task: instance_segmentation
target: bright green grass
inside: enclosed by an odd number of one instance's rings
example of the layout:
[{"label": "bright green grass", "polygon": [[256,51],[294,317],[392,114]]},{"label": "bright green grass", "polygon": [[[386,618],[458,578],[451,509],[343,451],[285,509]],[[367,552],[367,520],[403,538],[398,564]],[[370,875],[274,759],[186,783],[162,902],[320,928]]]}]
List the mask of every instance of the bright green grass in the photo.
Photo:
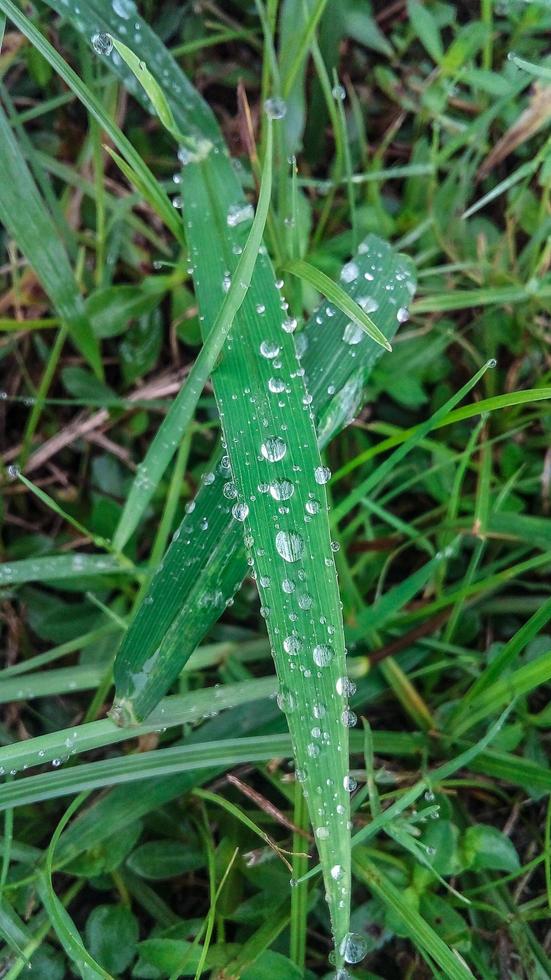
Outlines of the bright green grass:
[{"label": "bright green grass", "polygon": [[[2,48],[0,216],[5,227],[0,357],[5,370],[6,470],[0,578],[5,614],[0,703],[10,706],[0,727],[4,848],[0,871],[0,958],[5,976],[66,976],[291,978],[430,976],[551,976],[545,924],[551,902],[547,684],[551,680],[549,478],[549,152],[544,109],[523,141],[479,183],[475,177],[484,158],[528,106],[533,79],[549,84],[545,48],[551,17],[544,4],[482,2],[479,13],[461,5],[408,3],[405,17],[385,7],[293,0],[171,13],[168,7],[96,0],[38,11],[0,0]],[[116,40],[113,54],[97,55],[89,40],[104,31]],[[286,114],[271,121],[262,110],[268,99],[285,96]],[[232,129],[239,78],[249,101]]]}]

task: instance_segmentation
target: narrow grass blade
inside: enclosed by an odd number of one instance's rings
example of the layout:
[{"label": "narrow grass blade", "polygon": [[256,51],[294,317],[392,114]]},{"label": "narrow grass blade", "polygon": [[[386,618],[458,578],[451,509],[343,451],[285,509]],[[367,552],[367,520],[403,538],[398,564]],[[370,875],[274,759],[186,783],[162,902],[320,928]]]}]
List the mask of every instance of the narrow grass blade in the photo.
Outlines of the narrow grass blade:
[{"label": "narrow grass blade", "polygon": [[[315,288],[324,296],[350,317],[351,322],[361,328],[370,337],[390,352],[392,348],[384,334],[367,314],[364,309],[371,309],[371,296],[361,297],[355,303],[342,287],[316,268],[303,260],[297,260],[285,267],[287,271],[306,281]],[[408,310],[404,308],[402,314],[398,311],[399,317],[405,321],[408,317]]]},{"label": "narrow grass blade", "polygon": [[173,728],[188,723],[198,723],[215,708],[220,711],[273,696],[276,690],[276,679],[271,677],[242,681],[236,684],[218,686],[164,699],[157,707],[146,723],[135,727],[130,732],[106,718],[0,747],[0,772],[22,771],[34,766],[50,764],[55,760],[63,761],[76,755],[121,742],[163,729]]},{"label": "narrow grass blade", "polygon": [[[348,930],[350,894],[349,797],[346,786],[348,771],[348,731],[342,720],[346,707],[344,636],[334,562],[331,551],[325,489],[326,472],[321,463],[307,393],[286,318],[268,259],[260,252],[255,277],[234,322],[232,333],[213,379],[235,492],[234,519],[244,525],[246,544],[259,591],[280,684],[279,703],[287,715],[299,776],[306,792],[322,865],[337,952]],[[243,231],[226,220],[241,197],[239,185],[223,159],[212,154],[199,163],[190,162],[184,171],[182,187],[189,249],[200,312],[212,324],[228,278],[237,275],[236,251],[243,247]],[[320,719],[320,740],[313,740],[309,729]],[[248,410],[251,398],[255,407],[253,415]],[[330,871],[338,866],[338,880]]]},{"label": "narrow grass blade", "polygon": [[[159,215],[178,240],[182,238],[181,222],[167,195],[133,146],[106,112],[103,105],[42,34],[11,0],[0,0],[0,8],[46,59],[105,131],[124,157],[127,163],[140,177],[140,189],[150,204]],[[89,37],[97,32],[97,25],[92,30]]]},{"label": "narrow grass blade", "polygon": [[[209,473],[165,556],[162,571],[154,577],[121,646],[115,665],[117,696],[137,719],[144,718],[164,694],[211,624],[215,622],[243,580],[247,567],[241,527],[230,513],[235,500],[224,496],[224,487],[230,479],[228,460],[222,459]],[[323,445],[353,418],[361,403],[364,384],[383,349],[362,332],[350,344],[349,318],[339,310],[335,311],[323,304],[312,316],[297,341],[317,423],[319,443]],[[386,335],[391,338],[398,326],[396,311],[409,300],[414,279],[410,262],[378,237],[370,234],[353,262],[345,264],[341,277],[345,288],[354,296],[361,295],[367,281],[379,307],[380,323]]]},{"label": "narrow grass blade", "polygon": [[86,950],[74,922],[55,892],[52,880],[53,866],[53,859],[56,847],[64,828],[73,814],[83,802],[83,798],[78,798],[71,803],[52,836],[47,850],[44,875],[39,891],[45,909],[58,937],[68,956],[84,980],[90,977],[105,980],[111,980],[110,976],[93,958]]},{"label": "narrow grass blade", "polygon": [[267,147],[257,211],[231,283],[201,350],[184,385],[163,422],[140,468],[127,499],[114,538],[115,550],[122,550],[137,526],[153,493],[187,428],[191,424],[197,403],[204,386],[216,363],[233,323],[234,319],[244,300],[250,285],[269,209],[272,181],[272,130],[270,125],[268,129]]},{"label": "narrow grass blade", "polygon": [[551,678],[551,649],[504,677],[498,679],[476,697],[470,703],[467,717],[462,718],[455,726],[454,734],[458,736],[462,735],[471,728],[485,719],[500,708],[503,704],[517,697],[526,695],[535,689],[548,683]]},{"label": "narrow grass blade", "polygon": [[98,555],[74,552],[70,554],[19,560],[14,562],[0,565],[0,587],[37,581],[52,581],[73,578],[77,576],[93,576],[118,574],[131,575],[136,573],[136,569],[130,565],[122,565],[116,557],[108,555]]},{"label": "narrow grass blade", "polygon": [[64,247],[53,219],[42,199],[7,119],[0,106],[0,219],[32,267],[60,318],[66,323],[71,339],[100,378],[103,371],[98,342],[93,333]]},{"label": "narrow grass blade", "polygon": [[355,873],[368,887],[393,913],[399,917],[415,945],[426,953],[429,958],[429,962],[434,961],[444,972],[445,977],[451,980],[474,980],[474,976],[462,957],[449,947],[404,897],[400,891],[382,871],[379,866],[370,861],[366,850],[360,848],[354,855],[353,867]]}]

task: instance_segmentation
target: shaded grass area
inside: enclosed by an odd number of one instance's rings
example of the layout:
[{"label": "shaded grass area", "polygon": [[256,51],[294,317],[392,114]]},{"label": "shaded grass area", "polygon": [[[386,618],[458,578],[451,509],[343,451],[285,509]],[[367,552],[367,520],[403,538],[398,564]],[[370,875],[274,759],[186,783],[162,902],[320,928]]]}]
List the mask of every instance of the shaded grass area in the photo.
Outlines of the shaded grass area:
[{"label": "shaded grass area", "polygon": [[[344,752],[350,724],[351,757],[344,769],[352,823],[351,937],[345,952],[357,977],[551,977],[547,920],[551,901],[547,683],[551,677],[549,355],[549,38],[551,16],[545,4],[298,3],[185,7],[145,4],[116,0],[113,8],[95,0],[64,20],[37,3],[28,40],[7,20],[0,61],[5,180],[0,195],[3,238],[0,330],[3,491],[1,570],[4,670],[0,674],[3,837],[0,919],[5,975],[262,978],[330,976],[331,926],[323,892],[345,874],[347,839],[316,840],[329,874],[325,890],[315,869],[318,858],[282,709],[289,715],[295,753],[320,763],[307,787],[312,821],[326,738]],[[323,516],[325,490],[343,610],[348,678],[340,677],[344,727],[288,675],[278,689],[265,624],[277,662],[278,632],[300,594],[305,625],[288,633],[310,639],[309,608],[327,620],[321,576],[297,579],[300,545],[285,524],[283,606],[254,543],[247,574],[240,506],[247,505],[245,536],[262,537],[271,519],[233,458],[220,462],[220,408],[239,449],[247,445],[230,420],[254,421],[259,370],[240,320],[240,414],[232,414],[227,363],[198,398],[193,423],[179,436],[128,535],[119,530],[144,457],[218,312],[250,225],[269,139],[262,103],[283,96],[286,114],[274,124],[274,180],[264,239],[286,304],[283,350],[300,350],[307,388],[298,374],[289,446],[317,436],[323,454],[308,517]],[[193,214],[208,179],[194,155],[203,136],[223,147],[211,110],[220,124],[240,188],[226,209],[226,271],[205,223],[208,194]],[[97,56],[89,37],[106,29],[147,58],[169,96],[185,149],[178,149],[112,55]],[[379,260],[388,243],[408,257],[395,273],[417,279],[417,295],[390,314],[380,297],[393,278],[368,264]],[[113,661],[124,634],[127,656],[116,664],[117,694],[159,704],[136,732],[120,729],[105,715],[113,700]],[[393,344],[385,355],[340,308],[320,272],[347,291]],[[138,660],[148,632],[168,665],[163,677]],[[175,74],[144,24],[150,24],[211,108]],[[282,471],[274,498],[286,510]],[[160,599],[170,606],[155,637]],[[122,173],[105,144],[124,156]],[[290,717],[297,692],[301,717]]]}]

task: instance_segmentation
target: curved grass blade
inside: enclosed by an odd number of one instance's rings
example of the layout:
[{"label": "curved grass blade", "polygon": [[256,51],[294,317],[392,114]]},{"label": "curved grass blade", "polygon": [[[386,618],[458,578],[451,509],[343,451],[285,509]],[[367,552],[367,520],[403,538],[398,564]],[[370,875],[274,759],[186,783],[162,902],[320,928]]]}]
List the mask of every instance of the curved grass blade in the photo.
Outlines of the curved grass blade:
[{"label": "curved grass blade", "polygon": [[[117,147],[127,163],[138,176],[140,181],[140,189],[146,199],[178,240],[182,239],[181,222],[167,195],[131,143],[110,117],[99,100],[42,34],[11,0],[0,0],[0,8],[45,58],[80,100]],[[96,33],[95,28],[90,35]]]},{"label": "curved grass blade", "polygon": [[268,129],[266,154],[256,214],[230,286],[190,373],[151,445],[139,470],[125,504],[114,538],[115,550],[122,550],[137,526],[155,489],[187,428],[191,424],[197,403],[207,380],[214,368],[233,323],[234,319],[244,300],[250,285],[269,209],[272,181],[272,130],[270,125]]},{"label": "curved grass blade", "polygon": [[[115,663],[117,697],[131,702],[131,712],[138,720],[146,717],[166,692],[205,633],[218,618],[244,578],[247,566],[240,524],[231,517],[233,501],[224,496],[223,488],[231,476],[227,461],[222,458],[207,477],[165,556],[162,569],[153,579],[122,644]],[[312,316],[297,341],[317,423],[319,444],[324,446],[334,434],[351,421],[361,403],[364,383],[384,349],[362,333],[350,335],[349,318],[340,311],[328,310],[325,302]],[[391,339],[398,326],[397,311],[408,302],[414,287],[413,269],[407,257],[394,253],[390,245],[374,235],[368,235],[354,261],[345,265],[341,277],[345,288],[353,296],[362,295],[367,281],[374,301],[378,304],[380,323],[386,335]],[[140,677],[140,685],[134,685],[133,677]]]},{"label": "curved grass blade", "polygon": [[[309,283],[330,301],[349,316],[351,321],[362,329],[369,336],[387,350],[391,351],[392,347],[385,335],[367,314],[363,306],[370,308],[371,296],[365,298],[362,306],[362,297],[356,303],[342,287],[321,271],[303,260],[296,260],[286,266],[285,270]],[[407,319],[408,313],[404,307],[403,320]]]},{"label": "curved grass blade", "polygon": [[[98,344],[84,309],[83,301],[78,290],[68,257],[57,230],[55,223],[40,194],[4,112],[0,106],[0,219],[31,265],[60,318],[66,324],[72,341],[91,366],[98,377],[102,376],[103,368]],[[19,324],[19,329],[24,328],[25,324]]]}]

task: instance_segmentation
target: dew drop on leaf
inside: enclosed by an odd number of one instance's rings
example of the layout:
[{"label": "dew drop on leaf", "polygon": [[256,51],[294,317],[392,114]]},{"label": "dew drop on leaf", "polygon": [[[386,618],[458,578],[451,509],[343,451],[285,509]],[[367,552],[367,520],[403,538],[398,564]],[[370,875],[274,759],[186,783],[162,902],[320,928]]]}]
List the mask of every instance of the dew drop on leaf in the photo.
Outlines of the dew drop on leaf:
[{"label": "dew drop on leaf", "polygon": [[334,653],[332,648],[326,644],[317,644],[313,650],[313,659],[315,664],[319,667],[326,667],[331,663]]},{"label": "dew drop on leaf", "polygon": [[270,462],[277,462],[283,459],[287,451],[287,445],[281,437],[273,436],[266,439],[261,446],[261,452],[263,457]]},{"label": "dew drop on leaf", "polygon": [[284,479],[273,481],[270,485],[270,495],[274,498],[272,499],[280,501],[290,499],[294,492],[294,485],[290,480]]},{"label": "dew drop on leaf", "polygon": [[111,36],[107,33],[97,33],[91,38],[92,45],[96,53],[103,55],[109,55],[113,48],[113,42]]},{"label": "dew drop on leaf", "polygon": [[292,563],[300,560],[304,552],[304,541],[301,535],[295,531],[279,531],[276,535],[275,541],[276,549],[281,558],[288,562]]}]

